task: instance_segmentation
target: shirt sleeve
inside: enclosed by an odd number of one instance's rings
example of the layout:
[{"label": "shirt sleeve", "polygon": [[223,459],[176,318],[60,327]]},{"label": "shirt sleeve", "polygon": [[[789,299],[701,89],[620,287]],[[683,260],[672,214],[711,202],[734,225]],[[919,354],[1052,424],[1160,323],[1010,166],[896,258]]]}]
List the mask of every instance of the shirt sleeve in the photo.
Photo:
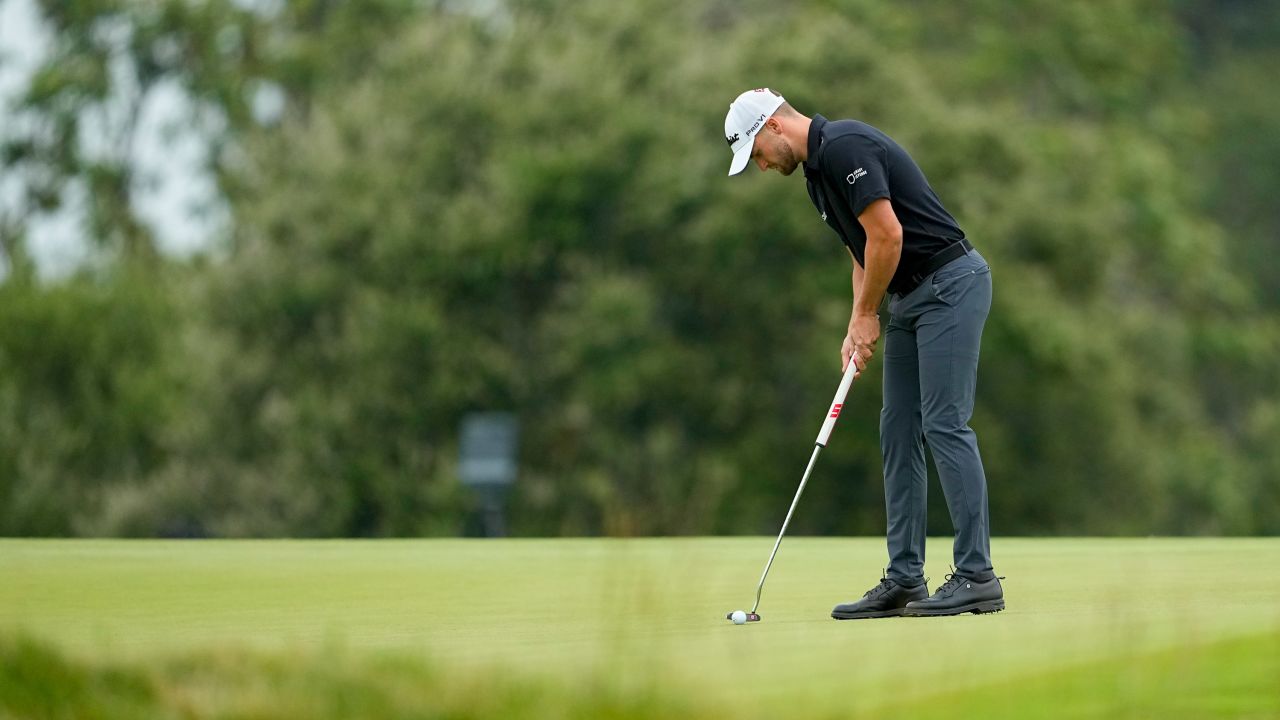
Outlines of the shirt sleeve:
[{"label": "shirt sleeve", "polygon": [[858,135],[847,135],[834,140],[827,149],[823,164],[829,175],[830,182],[852,209],[855,218],[861,214],[870,203],[877,199],[890,197],[884,148],[870,138]]}]

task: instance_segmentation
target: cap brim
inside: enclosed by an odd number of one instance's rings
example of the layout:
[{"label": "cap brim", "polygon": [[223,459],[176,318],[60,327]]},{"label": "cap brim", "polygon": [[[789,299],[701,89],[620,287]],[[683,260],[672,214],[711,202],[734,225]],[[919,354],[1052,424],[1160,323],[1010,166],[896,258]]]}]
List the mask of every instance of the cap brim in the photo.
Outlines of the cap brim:
[{"label": "cap brim", "polygon": [[728,175],[731,176],[738,174],[744,170],[748,163],[752,154],[753,146],[753,142],[748,142],[733,155]]}]

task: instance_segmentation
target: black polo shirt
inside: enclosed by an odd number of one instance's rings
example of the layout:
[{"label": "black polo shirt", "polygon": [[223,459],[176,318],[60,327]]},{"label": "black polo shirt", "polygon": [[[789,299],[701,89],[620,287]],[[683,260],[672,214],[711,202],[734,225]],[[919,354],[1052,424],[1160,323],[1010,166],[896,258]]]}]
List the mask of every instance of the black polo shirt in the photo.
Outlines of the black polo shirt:
[{"label": "black polo shirt", "polygon": [[903,231],[901,257],[890,287],[890,291],[931,256],[965,237],[959,225],[943,206],[920,169],[903,148],[882,132],[863,122],[852,120],[829,121],[817,113],[812,117],[808,138],[808,158],[803,166],[811,199],[825,222],[833,229],[851,251],[857,262],[865,268],[866,232],[857,218],[872,201],[887,197]]}]

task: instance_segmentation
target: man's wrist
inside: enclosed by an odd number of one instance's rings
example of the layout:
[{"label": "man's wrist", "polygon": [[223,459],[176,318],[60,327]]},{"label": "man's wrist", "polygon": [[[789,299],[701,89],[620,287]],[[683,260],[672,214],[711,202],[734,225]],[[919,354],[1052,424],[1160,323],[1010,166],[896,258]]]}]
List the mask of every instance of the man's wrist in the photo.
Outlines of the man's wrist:
[{"label": "man's wrist", "polygon": [[862,316],[873,317],[878,316],[880,308],[883,302],[884,292],[876,293],[877,294],[865,293],[855,298],[853,306],[854,318]]},{"label": "man's wrist", "polygon": [[879,316],[877,312],[869,315],[858,312],[855,312],[851,318],[848,327],[848,336],[853,337],[856,333],[856,327],[859,321],[866,318],[874,319],[879,324]]}]

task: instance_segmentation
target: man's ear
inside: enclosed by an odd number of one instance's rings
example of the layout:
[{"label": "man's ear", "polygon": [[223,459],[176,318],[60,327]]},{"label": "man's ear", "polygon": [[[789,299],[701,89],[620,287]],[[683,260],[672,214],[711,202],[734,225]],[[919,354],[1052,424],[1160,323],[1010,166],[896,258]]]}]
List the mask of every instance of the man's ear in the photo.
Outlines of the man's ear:
[{"label": "man's ear", "polygon": [[782,123],[775,117],[769,117],[765,123],[765,127],[769,128],[776,134],[782,134]]}]

